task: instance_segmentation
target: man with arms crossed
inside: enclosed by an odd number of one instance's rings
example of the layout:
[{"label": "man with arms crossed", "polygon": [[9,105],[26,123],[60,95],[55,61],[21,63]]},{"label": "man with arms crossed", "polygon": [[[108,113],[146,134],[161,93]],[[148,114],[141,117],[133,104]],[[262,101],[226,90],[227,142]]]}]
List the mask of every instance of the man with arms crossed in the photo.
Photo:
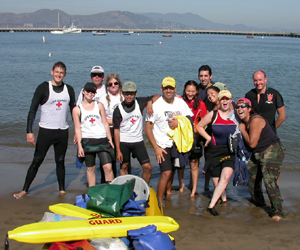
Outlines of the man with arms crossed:
[{"label": "man with arms crossed", "polygon": [[[251,102],[255,112],[259,114],[265,118],[268,122],[275,133],[276,133],[276,129],[280,126],[285,119],[286,118],[285,113],[285,108],[284,104],[283,99],[280,93],[274,89],[267,86],[267,82],[268,80],[264,71],[260,70],[253,73],[253,79],[255,88],[246,93],[245,97],[249,99]],[[276,111],[278,113],[278,117],[276,121],[275,119]]]},{"label": "man with arms crossed", "polygon": [[145,131],[147,136],[155,151],[156,158],[159,164],[161,172],[161,176],[159,182],[158,181],[157,196],[162,206],[163,202],[163,197],[166,191],[168,181],[170,180],[171,174],[174,169],[173,160],[174,160],[171,156],[171,148],[173,144],[173,140],[169,136],[167,133],[170,129],[175,129],[178,125],[178,123],[174,116],[188,116],[192,117],[193,113],[183,99],[175,97],[176,89],[177,91],[175,79],[171,77],[167,77],[163,79],[161,89],[162,95],[157,101],[153,103],[153,115],[147,116],[146,120]]},{"label": "man with arms crossed", "polygon": [[32,128],[39,105],[41,105],[41,112],[39,126],[39,131],[33,160],[28,170],[24,185],[22,191],[17,194],[13,194],[14,198],[18,199],[26,195],[32,182],[37,174],[39,168],[43,161],[50,146],[53,145],[55,154],[56,170],[60,194],[65,194],[65,168],[64,161],[68,143],[68,131],[67,116],[69,107],[71,112],[75,105],[75,94],[74,90],[71,86],[64,83],[63,80],[66,74],[66,68],[65,64],[61,62],[55,63],[51,72],[53,77],[51,81],[47,82],[44,82],[37,87],[33,97],[27,121],[27,141],[35,146],[35,137]]}]

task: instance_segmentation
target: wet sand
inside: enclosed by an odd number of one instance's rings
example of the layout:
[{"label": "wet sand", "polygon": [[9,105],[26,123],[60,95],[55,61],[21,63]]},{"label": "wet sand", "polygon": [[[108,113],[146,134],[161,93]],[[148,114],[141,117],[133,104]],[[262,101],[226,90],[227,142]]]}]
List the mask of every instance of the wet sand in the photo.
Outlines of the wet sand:
[{"label": "wet sand", "polygon": [[[177,250],[212,249],[299,249],[300,241],[299,235],[300,231],[300,171],[283,169],[280,184],[284,210],[286,217],[279,222],[272,221],[268,215],[268,209],[263,209],[255,206],[249,202],[249,195],[246,188],[234,187],[230,181],[228,188],[228,204],[219,205],[215,208],[221,215],[215,218],[205,210],[213,191],[203,192],[203,178],[201,174],[198,189],[199,195],[193,199],[189,198],[190,191],[186,188],[182,194],[175,190],[173,195],[165,199],[165,214],[174,218],[180,224],[180,229],[171,235],[175,237]],[[16,200],[12,197],[13,193],[21,190],[27,169],[29,164],[5,163],[0,163],[1,176],[0,187],[1,207],[0,230],[3,240],[2,247],[4,244],[5,234],[10,230],[22,225],[39,221],[50,205],[62,202],[74,203],[76,195],[87,193],[85,169],[76,169],[73,164],[67,165],[66,180],[67,194],[61,197],[59,195],[55,171],[52,163],[43,163],[31,187],[30,191],[26,197]],[[9,240],[11,250],[20,249],[29,250],[42,249],[42,244],[27,244]],[[159,173],[154,173],[151,185],[156,188]],[[187,176],[184,181],[187,187],[188,180]],[[176,190],[176,178],[173,186]],[[268,205],[268,198],[265,196]]]}]

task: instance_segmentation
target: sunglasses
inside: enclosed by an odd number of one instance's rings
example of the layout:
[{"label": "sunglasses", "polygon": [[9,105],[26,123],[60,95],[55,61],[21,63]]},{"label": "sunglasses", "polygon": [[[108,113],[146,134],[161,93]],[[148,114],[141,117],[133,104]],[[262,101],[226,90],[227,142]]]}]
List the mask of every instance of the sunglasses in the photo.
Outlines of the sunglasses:
[{"label": "sunglasses", "polygon": [[120,84],[118,82],[114,82],[112,83],[108,83],[108,85],[110,88],[113,84],[114,85],[116,86]]},{"label": "sunglasses", "polygon": [[250,106],[246,104],[241,104],[243,105],[236,105],[235,109],[236,107],[236,109],[243,108],[247,108]]},{"label": "sunglasses", "polygon": [[104,76],[104,74],[102,73],[91,73],[92,78],[93,77],[97,77],[96,76],[100,77],[100,78]]},{"label": "sunglasses", "polygon": [[88,93],[91,93],[96,94],[96,91],[92,90],[84,90]]}]

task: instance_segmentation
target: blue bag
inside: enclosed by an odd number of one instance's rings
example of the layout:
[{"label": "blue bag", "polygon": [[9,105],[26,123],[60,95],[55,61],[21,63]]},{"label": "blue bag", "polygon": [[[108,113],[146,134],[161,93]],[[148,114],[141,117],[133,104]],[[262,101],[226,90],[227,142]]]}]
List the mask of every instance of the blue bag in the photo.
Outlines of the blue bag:
[{"label": "blue bag", "polygon": [[134,200],[137,196],[134,192],[132,196],[128,201],[123,207],[122,217],[123,216],[145,216],[146,212],[144,206],[146,202],[145,200],[141,200],[137,201]]},{"label": "blue bag", "polygon": [[155,250],[159,249],[168,250],[176,250],[176,248],[167,234],[160,231],[156,231],[157,227],[154,225],[149,225],[149,226],[134,230],[129,230],[128,232],[128,236],[133,239],[133,246],[135,250]]},{"label": "blue bag", "polygon": [[76,196],[76,201],[75,205],[83,208],[87,209],[87,203],[90,198],[87,194],[81,194],[83,195]]}]

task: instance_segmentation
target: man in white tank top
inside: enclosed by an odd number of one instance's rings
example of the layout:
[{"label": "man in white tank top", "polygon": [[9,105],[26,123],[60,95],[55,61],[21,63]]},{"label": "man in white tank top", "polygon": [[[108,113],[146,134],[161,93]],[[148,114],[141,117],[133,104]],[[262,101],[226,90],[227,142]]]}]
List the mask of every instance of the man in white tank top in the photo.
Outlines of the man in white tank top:
[{"label": "man in white tank top", "polygon": [[[61,62],[55,63],[51,72],[52,76],[52,80],[48,82],[44,82],[38,86],[34,94],[28,116],[27,123],[27,142],[36,146],[33,160],[27,172],[27,174],[23,188],[21,192],[13,195],[17,199],[26,195],[32,182],[36,175],[39,168],[42,163],[47,152],[50,146],[53,145],[55,153],[56,171],[59,187],[60,194],[65,194],[65,168],[64,161],[68,143],[68,127],[67,118],[68,110],[72,110],[75,105],[75,95],[74,90],[71,86],[64,83],[63,80],[66,74],[66,68],[65,64]],[[37,111],[39,106],[41,106],[41,113],[39,125],[39,131],[36,143],[33,132],[33,125]]]},{"label": "man in white tank top", "polygon": [[116,150],[116,156],[121,165],[120,166],[120,175],[128,174],[128,165],[130,161],[130,154],[133,154],[137,158],[143,169],[143,179],[149,184],[151,176],[151,171],[152,167],[150,161],[144,142],[143,137],[143,110],[149,101],[151,101],[153,96],[136,98],[137,90],[136,83],[128,81],[124,83],[122,87],[122,91],[125,100],[116,107],[113,114],[114,134],[115,138]]}]

